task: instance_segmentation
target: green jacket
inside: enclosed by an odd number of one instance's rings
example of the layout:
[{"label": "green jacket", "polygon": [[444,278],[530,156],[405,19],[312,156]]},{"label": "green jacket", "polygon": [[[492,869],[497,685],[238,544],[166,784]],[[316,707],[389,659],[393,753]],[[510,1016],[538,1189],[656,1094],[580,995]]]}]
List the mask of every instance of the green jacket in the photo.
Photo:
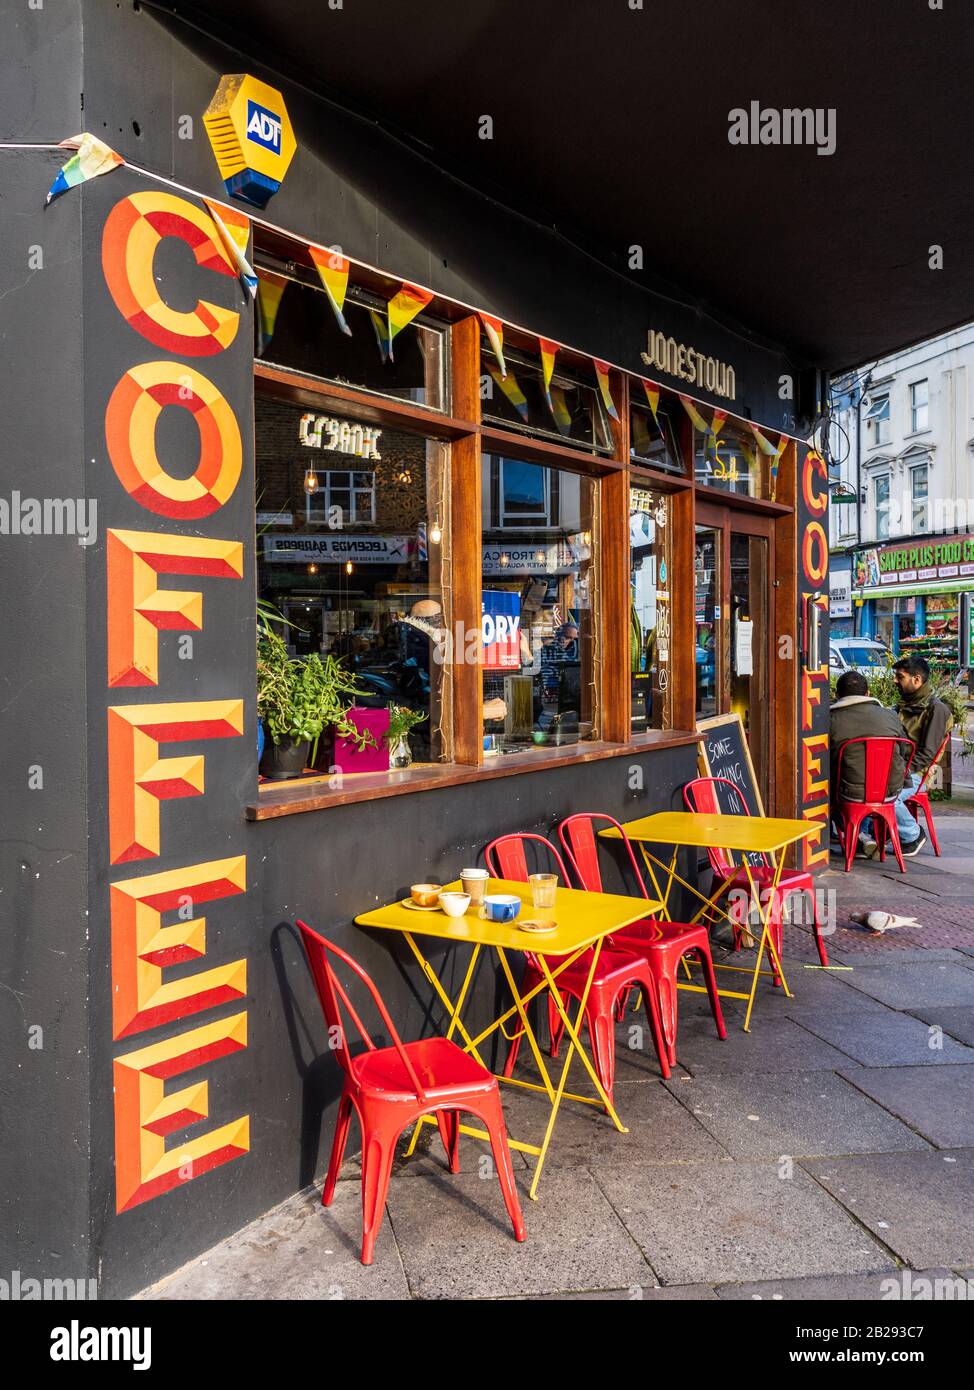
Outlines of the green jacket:
[{"label": "green jacket", "polygon": [[[839,763],[839,749],[845,741],[858,738],[904,737],[904,728],[895,712],[882,706],[878,699],[867,696],[851,696],[833,702],[831,706],[829,735],[832,803],[834,807],[838,799],[863,800],[865,790],[865,746],[859,743],[848,749],[842,759],[842,787],[835,786]],[[906,747],[902,745],[895,750],[891,764],[886,793],[887,797],[895,796],[903,787]]]},{"label": "green jacket", "polygon": [[911,774],[923,774],[936,759],[940,746],[953,724],[953,717],[947,705],[934,694],[929,682],[925,682],[911,698],[903,697],[898,707],[898,713],[907,736],[915,742],[916,750],[911,768]]}]

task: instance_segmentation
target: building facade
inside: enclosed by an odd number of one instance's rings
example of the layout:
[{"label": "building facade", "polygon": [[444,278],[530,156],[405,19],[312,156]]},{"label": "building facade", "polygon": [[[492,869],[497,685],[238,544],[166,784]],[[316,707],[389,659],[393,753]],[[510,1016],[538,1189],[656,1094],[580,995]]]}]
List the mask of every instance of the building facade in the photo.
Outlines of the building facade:
[{"label": "building facade", "polygon": [[876,637],[896,655],[917,651],[952,674],[971,664],[970,619],[974,574],[974,325],[969,325],[873,363],[833,382],[833,410],[830,436],[832,503],[830,524],[832,636]]}]

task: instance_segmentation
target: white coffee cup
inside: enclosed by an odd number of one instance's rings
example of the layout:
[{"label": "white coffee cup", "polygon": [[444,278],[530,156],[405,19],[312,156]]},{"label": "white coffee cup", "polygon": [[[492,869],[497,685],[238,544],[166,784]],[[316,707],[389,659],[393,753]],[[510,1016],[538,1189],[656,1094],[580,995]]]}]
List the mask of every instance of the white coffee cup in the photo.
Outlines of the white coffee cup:
[{"label": "white coffee cup", "polygon": [[440,906],[446,914],[452,918],[457,918],[463,916],[472,901],[468,893],[453,891],[440,893],[438,901]]}]

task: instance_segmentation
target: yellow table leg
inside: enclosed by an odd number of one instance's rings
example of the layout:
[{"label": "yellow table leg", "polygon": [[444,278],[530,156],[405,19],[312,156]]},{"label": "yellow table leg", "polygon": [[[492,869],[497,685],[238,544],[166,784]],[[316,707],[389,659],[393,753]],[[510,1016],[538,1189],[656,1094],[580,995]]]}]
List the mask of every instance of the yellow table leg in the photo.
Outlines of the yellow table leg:
[{"label": "yellow table leg", "polygon": [[773,884],[769,892],[766,911],[761,908],[761,894],[755,885],[750,863],[744,855],[744,862],[752,899],[757,901],[762,922],[762,929],[743,1030],[748,1032],[765,944],[776,968],[787,998],[793,997],[789,989],[781,963],[770,934],[770,920],[778,895],[778,889],[785,856],[779,852],[776,860]]}]

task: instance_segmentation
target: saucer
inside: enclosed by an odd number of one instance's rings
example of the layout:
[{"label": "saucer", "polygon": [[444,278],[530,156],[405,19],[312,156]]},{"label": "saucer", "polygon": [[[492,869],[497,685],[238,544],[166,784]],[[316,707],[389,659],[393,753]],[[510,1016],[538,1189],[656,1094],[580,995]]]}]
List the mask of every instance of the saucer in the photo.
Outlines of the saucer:
[{"label": "saucer", "polygon": [[422,906],[417,904],[410,898],[405,898],[401,901],[400,905],[407,909],[422,912],[438,912],[442,911],[438,903],[428,906]]},{"label": "saucer", "polygon": [[518,924],[521,930],[534,934],[547,934],[557,930],[558,923],[552,919],[527,919],[522,921]]}]

